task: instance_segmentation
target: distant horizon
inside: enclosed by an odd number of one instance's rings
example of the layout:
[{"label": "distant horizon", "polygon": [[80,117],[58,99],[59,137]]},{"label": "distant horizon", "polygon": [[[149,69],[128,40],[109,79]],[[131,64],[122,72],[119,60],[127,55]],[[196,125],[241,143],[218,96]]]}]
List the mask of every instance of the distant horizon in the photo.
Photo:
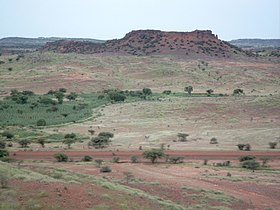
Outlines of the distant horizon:
[{"label": "distant horizon", "polygon": [[41,37],[88,38],[102,40],[120,39],[127,33],[133,30],[146,29],[151,29],[165,31],[193,31],[197,29],[202,30],[212,30],[214,34],[218,35],[220,39],[227,41],[238,39],[280,39],[280,0],[274,0],[265,1],[261,0],[230,0],[226,1],[220,0],[171,0],[121,0],[115,1],[105,0],[101,1],[95,0],[61,0],[57,1],[53,0],[8,0],[0,2],[0,21],[1,27],[0,38],[9,37],[19,37],[36,38]]},{"label": "distant horizon", "polygon": [[[63,36],[41,36],[37,37],[33,36],[26,37],[28,36],[12,36],[0,37],[0,39],[9,38],[23,38],[36,39],[43,38],[41,39],[55,38],[59,38],[64,39],[62,38],[71,39],[91,39],[95,40],[106,41],[114,39],[119,39],[123,38],[126,34],[132,31],[145,30],[159,30],[165,32],[192,32],[190,31],[173,31],[175,30],[170,31],[157,29],[134,29],[124,34],[123,37],[118,38],[106,39],[100,39],[93,37],[81,37]],[[226,41],[239,40],[244,40],[248,39],[253,40],[253,39],[260,40],[280,40],[280,36],[279,38],[266,38],[250,37],[246,37],[236,38],[229,40],[225,40],[220,38],[219,35],[220,34],[216,34],[210,29],[202,29],[205,30],[210,30],[214,33],[212,34],[218,35],[218,38],[222,40]],[[194,29],[197,30],[203,30],[201,29]]]}]

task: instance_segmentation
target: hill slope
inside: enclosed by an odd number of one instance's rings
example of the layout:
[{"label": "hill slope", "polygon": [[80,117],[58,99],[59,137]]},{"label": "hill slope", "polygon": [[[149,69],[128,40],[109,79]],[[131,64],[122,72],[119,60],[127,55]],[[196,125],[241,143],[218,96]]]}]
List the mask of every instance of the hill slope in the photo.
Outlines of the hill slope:
[{"label": "hill slope", "polygon": [[33,51],[43,46],[48,42],[52,42],[60,40],[74,40],[83,42],[85,41],[93,43],[102,43],[105,41],[93,39],[75,38],[71,38],[51,37],[47,38],[43,37],[35,38],[13,37],[7,37],[5,38],[0,39],[0,52],[7,53],[15,53],[28,52]]},{"label": "hill slope", "polygon": [[241,48],[248,49],[254,49],[271,48],[279,48],[280,46],[280,39],[236,39],[238,40],[233,40],[229,42],[231,44]]},{"label": "hill slope", "polygon": [[77,52],[80,53],[114,53],[134,55],[149,55],[162,54],[187,55],[197,55],[195,54],[210,56],[225,57],[229,57],[235,54],[240,54],[242,50],[224,41],[218,39],[217,35],[215,35],[209,30],[202,31],[198,30],[191,32],[165,32],[157,30],[137,30],[126,34],[124,38],[120,39],[110,40],[102,44],[98,44],[86,42],[72,41],[59,41],[48,43],[41,49],[44,51],[53,51],[63,53]]}]

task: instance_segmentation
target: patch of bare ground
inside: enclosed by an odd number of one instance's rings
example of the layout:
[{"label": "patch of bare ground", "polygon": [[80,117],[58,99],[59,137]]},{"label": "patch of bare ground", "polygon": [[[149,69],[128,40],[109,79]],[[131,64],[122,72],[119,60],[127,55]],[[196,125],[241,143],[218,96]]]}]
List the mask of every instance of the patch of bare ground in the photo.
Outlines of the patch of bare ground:
[{"label": "patch of bare ground", "polygon": [[[161,208],[160,205],[145,198],[132,195],[122,191],[107,189],[104,187],[88,183],[87,184],[73,183],[66,183],[54,182],[50,183],[42,181],[33,181],[11,180],[9,182],[9,187],[0,191],[1,199],[5,193],[6,195],[6,207],[10,205],[16,207],[13,209],[21,209],[25,208],[30,209],[65,209],[69,210],[86,209],[157,209]],[[17,193],[12,198],[14,203],[7,204],[8,195],[5,191],[10,192],[12,191]]]}]

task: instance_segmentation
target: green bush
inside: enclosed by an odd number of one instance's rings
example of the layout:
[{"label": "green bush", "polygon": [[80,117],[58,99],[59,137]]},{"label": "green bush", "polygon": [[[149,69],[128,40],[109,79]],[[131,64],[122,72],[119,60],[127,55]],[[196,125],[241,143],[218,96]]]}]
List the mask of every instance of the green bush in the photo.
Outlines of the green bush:
[{"label": "green bush", "polygon": [[239,150],[243,150],[245,146],[245,144],[237,144],[237,146]]},{"label": "green bush", "polygon": [[92,156],[86,155],[83,157],[83,161],[88,162],[92,161],[93,157],[92,159]]},{"label": "green bush", "polygon": [[0,149],[5,149],[6,145],[6,142],[0,140]]},{"label": "green bush", "polygon": [[146,151],[143,153],[143,157],[147,159],[150,159],[152,163],[155,163],[156,160],[163,157],[164,155],[164,154],[163,150],[157,149],[154,149]]},{"label": "green bush", "polygon": [[99,137],[104,136],[102,137],[113,138],[114,136],[114,134],[110,132],[100,132],[98,135]]},{"label": "green bush", "polygon": [[144,95],[151,95],[152,94],[152,90],[149,88],[143,88],[142,93],[143,91]]},{"label": "green bush", "polygon": [[54,158],[59,162],[67,162],[68,160],[68,156],[66,154],[62,153],[56,153],[55,155],[54,153]]},{"label": "green bush", "polygon": [[271,149],[275,149],[277,145],[277,142],[269,142],[269,146]]},{"label": "green bush", "polygon": [[183,156],[170,156],[168,159],[170,163],[174,164],[181,163],[183,162],[184,158]]},{"label": "green bush", "polygon": [[239,161],[241,162],[249,160],[253,160],[257,157],[250,155],[246,155],[244,156],[240,156]]},{"label": "green bush", "polygon": [[138,161],[138,157],[136,155],[132,155],[130,158],[132,163],[137,163]]},{"label": "green bush", "polygon": [[250,170],[255,170],[259,168],[260,167],[260,163],[253,159],[254,160],[246,160],[242,162],[241,161],[241,165],[243,168],[252,169]]},{"label": "green bush", "polygon": [[17,142],[21,145],[22,148],[26,148],[28,145],[29,144],[31,143],[30,140],[26,139],[22,139]]},{"label": "green bush", "polygon": [[46,122],[44,119],[39,119],[41,120],[38,120],[36,124],[38,125],[36,126],[46,126],[47,123]]},{"label": "green bush", "polygon": [[217,138],[214,137],[210,139],[210,144],[218,144]]},{"label": "green bush", "polygon": [[1,149],[0,150],[0,158],[9,156],[9,152],[7,150]]},{"label": "green bush", "polygon": [[2,136],[7,138],[8,139],[12,139],[14,136],[14,134],[9,131],[4,131],[2,134]]}]

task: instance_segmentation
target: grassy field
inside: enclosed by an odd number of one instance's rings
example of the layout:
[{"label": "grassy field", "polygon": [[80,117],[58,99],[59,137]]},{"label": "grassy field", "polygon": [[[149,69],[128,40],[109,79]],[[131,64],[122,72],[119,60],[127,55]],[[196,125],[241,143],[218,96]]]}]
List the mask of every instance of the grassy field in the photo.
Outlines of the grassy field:
[{"label": "grassy field", "polygon": [[[183,164],[172,165],[163,161],[159,164],[150,164],[146,162],[133,164],[126,160],[119,164],[107,160],[120,151],[139,152],[140,148],[144,151],[153,148],[164,148],[174,152],[194,150],[208,152],[210,158],[217,151],[238,151],[237,144],[251,144],[252,155],[257,151],[264,151],[268,154],[279,152],[280,130],[280,97],[279,93],[280,81],[280,62],[263,58],[215,59],[210,57],[201,59],[183,59],[170,56],[133,56],[65,54],[33,52],[17,60],[17,55],[1,56],[0,73],[0,133],[8,132],[14,134],[11,139],[1,135],[0,140],[6,142],[11,156],[19,161],[8,163],[0,162],[0,173],[2,181],[8,180],[8,188],[0,189],[0,209],[129,209],[252,209],[257,208],[268,209],[279,205],[279,162],[277,158],[269,164],[272,168],[263,168],[255,172],[240,168],[237,157],[230,157],[233,165],[229,167],[216,167],[214,161],[226,161],[227,155],[222,160],[210,159],[208,165],[203,165],[203,159],[193,160],[189,156]],[[112,132],[114,136],[108,148],[103,149],[113,154],[103,163],[112,167],[112,173],[106,174],[101,173],[94,162],[84,163],[76,158],[90,151],[94,154],[98,149],[88,148],[88,141],[102,132]],[[55,152],[78,152],[69,163],[55,163],[53,158],[46,155]],[[76,133],[76,137],[70,148],[62,143],[66,134]],[[23,160],[24,155],[40,154],[46,160]],[[125,181],[124,172],[132,172],[136,180],[129,183]],[[68,90],[61,101],[61,93],[47,94],[50,90],[57,91],[62,88]],[[32,141],[26,148],[20,148],[19,141],[24,139]],[[75,100],[65,99],[72,91],[78,94]],[[192,96],[183,91],[186,86],[193,86]],[[178,133],[188,134],[186,141],[179,141]],[[233,90],[239,88],[246,94],[232,95]],[[143,88],[151,88],[153,94],[147,95],[142,92]],[[37,143],[39,139],[45,139],[45,147]],[[208,89],[215,91],[210,97],[205,93]],[[270,142],[277,143],[275,150],[269,147]],[[22,91],[32,91],[36,94],[24,95]],[[37,122],[42,119],[47,123],[43,127]],[[211,138],[216,138],[217,143],[211,144]],[[171,94],[163,94],[167,89]],[[124,90],[117,92],[108,89]],[[19,91],[15,95],[14,88]]]}]

